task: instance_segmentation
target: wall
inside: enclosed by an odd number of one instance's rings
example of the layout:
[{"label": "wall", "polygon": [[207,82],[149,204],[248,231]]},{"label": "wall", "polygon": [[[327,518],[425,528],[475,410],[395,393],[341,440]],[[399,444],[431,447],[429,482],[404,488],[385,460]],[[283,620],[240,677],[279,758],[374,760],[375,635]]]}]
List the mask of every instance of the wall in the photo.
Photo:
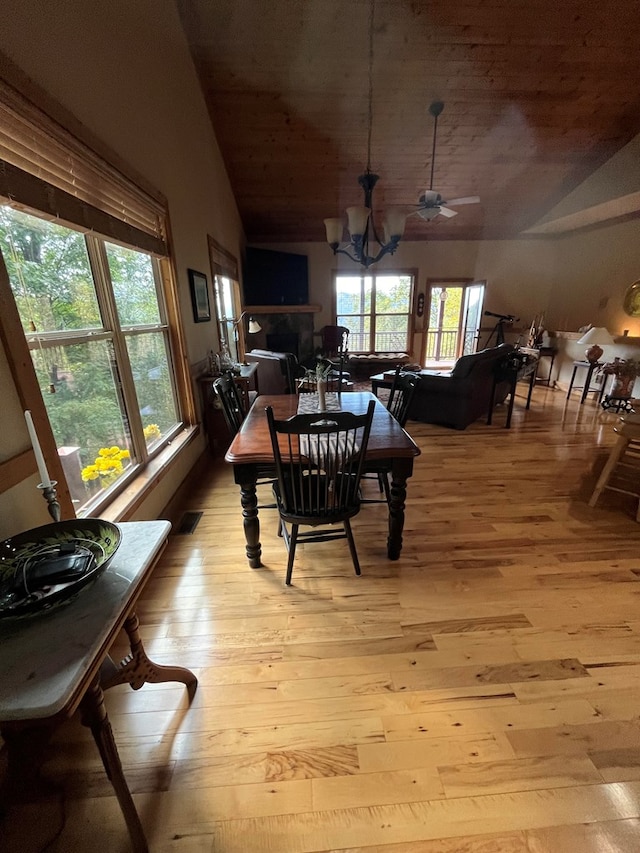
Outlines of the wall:
[{"label": "wall", "polygon": [[[239,217],[173,0],[92,0],[91,4],[77,0],[57,0],[49,5],[36,0],[4,0],[0,50],[82,122],[95,135],[167,197],[189,360],[192,364],[204,358],[209,347],[217,348],[215,323],[193,324],[187,273],[188,266],[206,273],[210,282],[207,232],[236,255],[240,254],[243,236]],[[0,496],[0,537],[49,520],[35,487],[38,479],[34,476]],[[7,368],[5,352],[0,350],[0,377],[3,381],[2,434],[0,438],[0,461],[30,447],[23,417]],[[137,517],[154,517],[159,513],[205,448],[203,437],[191,444],[171,476],[164,479]]]},{"label": "wall", "polygon": [[[484,308],[503,314],[512,314],[520,318],[520,324],[514,324],[513,332],[526,331],[535,316],[544,313],[547,328],[554,330],[575,330],[589,324],[607,327],[613,335],[622,335],[627,328],[630,336],[640,336],[640,318],[632,318],[625,314],[622,307],[625,291],[629,285],[640,278],[640,222],[634,219],[553,238],[475,242],[442,241],[401,243],[396,253],[383,259],[375,269],[412,268],[418,271],[418,290],[425,293],[427,278],[470,278],[488,282]],[[333,256],[327,244],[271,244],[263,247],[308,254],[309,261],[310,289],[309,301],[323,306],[322,312],[315,315],[316,328],[332,321],[332,284],[334,271],[357,273],[360,268],[343,256]]]},{"label": "wall", "polygon": [[[486,308],[498,313],[514,314],[520,318],[520,324],[514,324],[514,338],[520,329],[527,330],[534,316],[548,309],[555,280],[555,256],[554,243],[549,240],[522,240],[516,241],[460,242],[445,241],[421,243],[412,242],[401,243],[395,255],[386,257],[376,265],[376,270],[395,269],[417,269],[417,284],[419,292],[426,292],[427,278],[468,278],[487,281]],[[314,316],[316,330],[325,324],[334,322],[332,314],[332,288],[333,276],[336,271],[357,274],[360,268],[344,256],[338,255],[334,257],[328,244],[278,244],[264,247],[307,254],[309,261],[310,292],[308,301],[322,305],[322,311]],[[413,356],[419,359],[420,335],[415,335]],[[487,317],[488,329],[494,325]]]}]

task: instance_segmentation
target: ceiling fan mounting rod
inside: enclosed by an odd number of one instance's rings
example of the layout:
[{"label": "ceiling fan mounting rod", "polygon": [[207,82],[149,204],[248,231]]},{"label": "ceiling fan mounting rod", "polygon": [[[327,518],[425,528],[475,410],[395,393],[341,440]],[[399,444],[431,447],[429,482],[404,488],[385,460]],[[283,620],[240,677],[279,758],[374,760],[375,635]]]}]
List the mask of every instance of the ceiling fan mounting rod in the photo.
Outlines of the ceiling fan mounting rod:
[{"label": "ceiling fan mounting rod", "polygon": [[441,101],[435,101],[430,104],[429,111],[434,118],[434,126],[432,148],[430,179],[429,191],[433,190],[436,145],[438,118],[444,108],[444,103]]}]

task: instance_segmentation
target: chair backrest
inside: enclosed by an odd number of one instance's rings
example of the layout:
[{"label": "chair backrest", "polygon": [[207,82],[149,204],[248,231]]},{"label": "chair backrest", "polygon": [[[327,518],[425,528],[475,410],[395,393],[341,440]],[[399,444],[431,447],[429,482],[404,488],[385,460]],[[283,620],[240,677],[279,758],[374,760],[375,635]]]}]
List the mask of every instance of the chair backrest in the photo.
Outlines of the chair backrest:
[{"label": "chair backrest", "polygon": [[278,481],[279,508],[283,515],[308,521],[349,517],[359,506],[359,487],[376,402],[370,401],[366,414],[357,415],[350,412],[335,412],[297,415],[283,421],[275,420],[270,406],[266,410]]},{"label": "chair backrest", "polygon": [[239,430],[245,417],[244,407],[243,407],[238,388],[231,373],[227,373],[216,379],[213,384],[213,388],[221,403],[223,412],[231,437],[234,437]]},{"label": "chair backrest", "polygon": [[258,349],[254,349],[246,354],[246,361],[250,363],[257,362],[260,393],[265,394],[296,393],[296,381],[305,371],[300,365],[296,356],[292,353],[284,353]]},{"label": "chair backrest", "polygon": [[325,326],[321,328],[322,348],[322,354],[328,357],[336,356],[348,352],[349,336],[350,330],[346,327],[336,325],[334,326]]},{"label": "chair backrest", "polygon": [[419,379],[418,375],[408,372],[402,372],[400,366],[396,370],[387,405],[387,409],[403,428],[406,424],[410,407]]}]

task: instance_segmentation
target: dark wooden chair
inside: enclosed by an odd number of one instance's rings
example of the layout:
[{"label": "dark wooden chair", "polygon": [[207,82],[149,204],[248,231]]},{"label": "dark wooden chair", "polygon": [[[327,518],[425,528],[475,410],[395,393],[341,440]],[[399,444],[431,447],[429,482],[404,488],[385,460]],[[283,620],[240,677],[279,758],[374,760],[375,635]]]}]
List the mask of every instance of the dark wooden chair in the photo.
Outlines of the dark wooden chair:
[{"label": "dark wooden chair", "polygon": [[[232,439],[240,429],[246,416],[238,388],[231,373],[225,373],[214,381],[213,388],[220,401],[225,420]],[[256,485],[273,485],[276,477],[275,464],[260,463],[258,467],[258,477]],[[275,508],[275,504],[260,504],[259,508]]]},{"label": "dark wooden chair", "polygon": [[[401,366],[397,366],[387,404],[387,409],[400,425],[404,428],[406,424],[410,408],[419,379],[418,375],[408,372],[403,372]],[[368,479],[375,477],[378,482],[380,493],[385,495],[384,500],[363,498],[363,503],[373,503],[384,502],[388,504],[390,499],[389,469],[376,461],[368,463],[365,467],[363,478]]]},{"label": "dark wooden chair", "polygon": [[[347,538],[356,575],[361,573],[350,521],[360,510],[360,484],[375,405],[371,400],[365,415],[358,415],[348,412],[297,415],[284,421],[275,420],[270,406],[266,410],[276,467],[277,480],[273,487],[280,518],[280,527],[288,552],[286,584],[290,586],[297,542],[302,538],[319,541],[326,541],[342,538]],[[300,526],[311,527],[309,531],[300,532]],[[342,522],[342,530],[332,528]]]},{"label": "dark wooden chair", "polygon": [[225,373],[214,381],[213,386],[214,391],[220,401],[223,413],[231,438],[235,437],[241,426],[246,414],[242,402],[239,391],[231,373]]},{"label": "dark wooden chair", "polygon": [[323,356],[330,359],[337,358],[342,354],[348,352],[349,337],[350,331],[347,327],[336,325],[327,325],[322,327],[320,331],[321,339],[321,351]]}]

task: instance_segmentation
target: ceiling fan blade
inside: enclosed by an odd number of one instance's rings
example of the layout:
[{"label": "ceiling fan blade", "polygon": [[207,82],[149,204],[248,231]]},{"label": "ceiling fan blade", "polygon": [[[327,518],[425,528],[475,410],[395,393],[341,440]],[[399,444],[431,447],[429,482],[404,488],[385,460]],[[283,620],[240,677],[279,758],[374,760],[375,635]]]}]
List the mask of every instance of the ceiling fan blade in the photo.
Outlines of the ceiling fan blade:
[{"label": "ceiling fan blade", "polygon": [[480,196],[468,196],[454,199],[447,200],[447,204],[452,205],[457,205],[474,204],[480,202]]},{"label": "ceiling fan blade", "polygon": [[457,211],[451,210],[448,208],[440,205],[439,209],[439,213],[447,218],[449,218],[453,217],[457,215]]}]

